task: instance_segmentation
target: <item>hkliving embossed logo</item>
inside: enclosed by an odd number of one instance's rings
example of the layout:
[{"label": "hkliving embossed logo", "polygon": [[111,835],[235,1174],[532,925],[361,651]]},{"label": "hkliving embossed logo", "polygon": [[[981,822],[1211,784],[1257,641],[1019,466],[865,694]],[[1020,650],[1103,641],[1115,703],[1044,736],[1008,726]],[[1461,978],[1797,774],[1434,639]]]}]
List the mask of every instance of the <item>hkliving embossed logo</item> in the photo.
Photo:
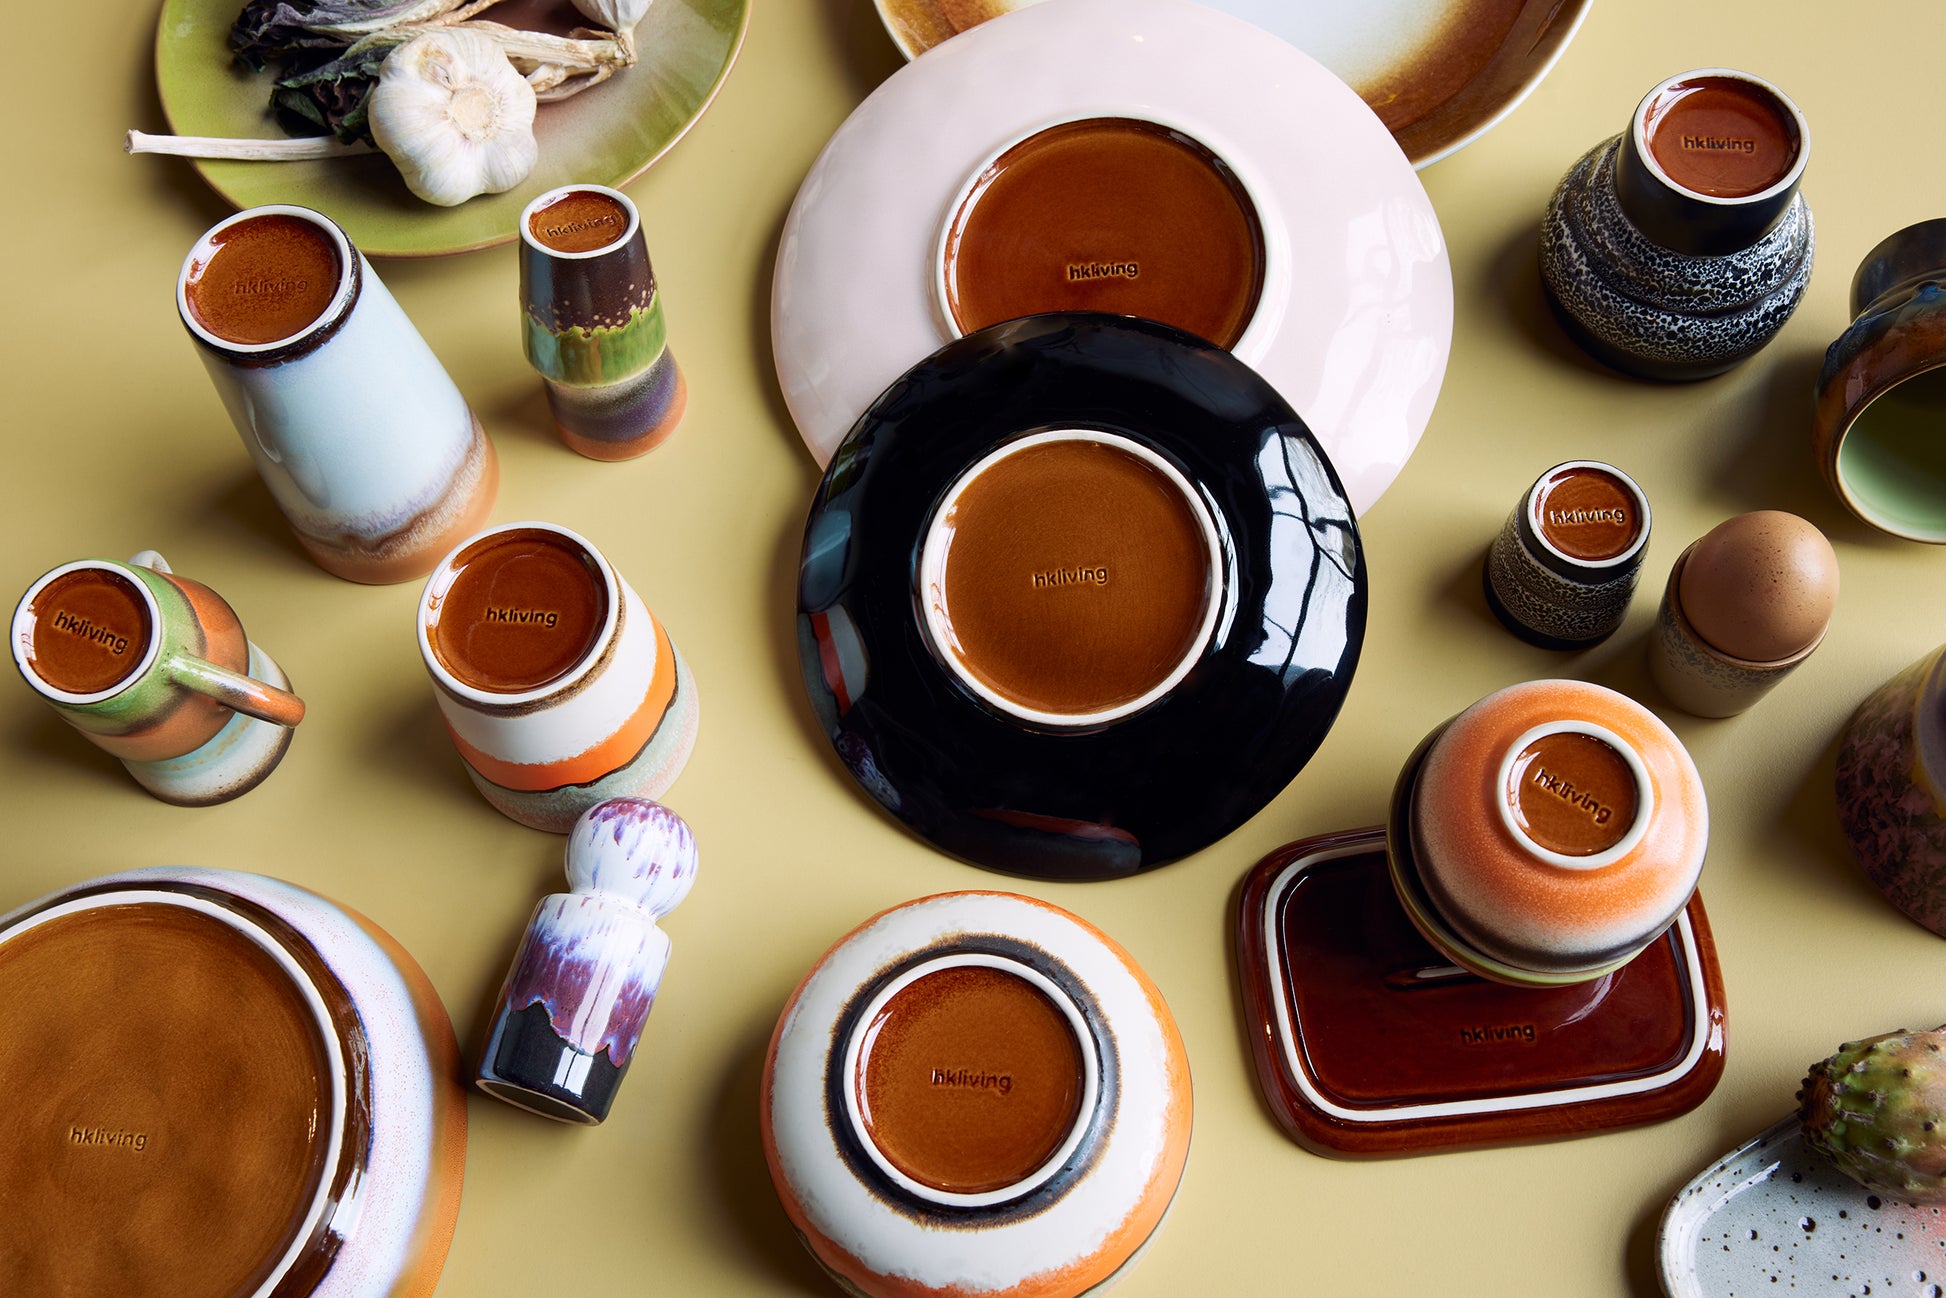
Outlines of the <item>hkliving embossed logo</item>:
[{"label": "hkliving embossed logo", "polygon": [[969,1068],[945,1069],[932,1068],[930,1072],[931,1086],[956,1089],[979,1090],[990,1090],[1004,1096],[1009,1094],[1014,1083],[1011,1074],[997,1074]]},{"label": "hkliving embossed logo", "polygon": [[558,611],[488,606],[484,615],[486,621],[499,623],[543,626],[548,629],[553,629],[558,625],[559,615]]},{"label": "hkliving embossed logo", "polygon": [[272,279],[259,277],[238,279],[229,290],[233,296],[274,296],[306,291],[309,287],[309,279],[288,277]]},{"label": "hkliving embossed logo", "polygon": [[1536,1041],[1536,1027],[1529,1022],[1504,1025],[1487,1025],[1473,1028],[1463,1027],[1459,1029],[1460,1044],[1468,1046],[1531,1045]]},{"label": "hkliving embossed logo", "polygon": [[1616,507],[1595,509],[1548,510],[1546,515],[1548,524],[1555,526],[1571,526],[1597,524],[1608,524],[1625,525],[1628,521],[1627,509]]},{"label": "hkliving embossed logo", "polygon": [[1681,138],[1681,147],[1686,151],[1731,151],[1747,155],[1754,154],[1756,147],[1756,139],[1748,137],[1720,137],[1716,136],[1683,134]]},{"label": "hkliving embossed logo", "polygon": [[1110,278],[1124,278],[1132,280],[1139,277],[1140,267],[1137,261],[1121,262],[1098,262],[1070,263],[1065,266],[1066,278],[1070,283]]},{"label": "hkliving embossed logo", "polygon": [[88,618],[77,618],[62,609],[56,613],[50,625],[55,629],[88,641],[107,649],[116,656],[123,656],[128,650],[130,640],[105,628],[95,626]]},{"label": "hkliving embossed logo", "polygon": [[1071,568],[1057,568],[1033,572],[1030,576],[1030,584],[1035,590],[1075,585],[1091,585],[1106,586],[1109,581],[1109,570],[1104,564]]},{"label": "hkliving embossed logo", "polygon": [[71,1126],[68,1135],[68,1142],[78,1146],[123,1149],[138,1153],[145,1152],[149,1139],[148,1133],[125,1131],[120,1131],[97,1127]]},{"label": "hkliving embossed logo", "polygon": [[1539,788],[1588,814],[1595,825],[1606,825],[1613,816],[1613,809],[1588,792],[1576,788],[1570,779],[1552,774],[1544,767],[1536,765],[1531,776],[1531,783]]},{"label": "hkliving embossed logo", "polygon": [[621,222],[615,214],[603,214],[597,216],[550,225],[541,226],[541,232],[544,237],[558,239],[591,230],[618,226]]}]

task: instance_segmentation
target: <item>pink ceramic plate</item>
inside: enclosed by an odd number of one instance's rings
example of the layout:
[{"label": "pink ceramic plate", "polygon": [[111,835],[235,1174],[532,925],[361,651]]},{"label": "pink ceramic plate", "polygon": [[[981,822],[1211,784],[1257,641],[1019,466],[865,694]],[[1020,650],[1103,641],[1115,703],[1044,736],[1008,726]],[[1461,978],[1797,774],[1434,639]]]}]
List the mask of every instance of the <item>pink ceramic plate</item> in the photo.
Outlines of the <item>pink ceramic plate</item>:
[{"label": "pink ceramic plate", "polygon": [[[1254,206],[1263,232],[1261,294],[1234,351],[1276,387],[1318,436],[1359,512],[1373,504],[1410,456],[1432,411],[1447,361],[1452,327],[1451,277],[1441,231],[1424,189],[1384,125],[1347,86],[1309,56],[1237,19],[1178,0],[1065,0],[1007,15],[942,45],[894,74],[858,108],[832,139],[802,186],[781,242],[773,296],[773,342],[780,383],[802,437],[822,465],[855,421],[892,380],[959,334],[942,302],[941,246],[948,222],[974,177],[1008,146],[1055,123],[1105,116],[1154,122],[1190,138],[1227,165]],[[1106,247],[1072,279],[1120,265]]]}]

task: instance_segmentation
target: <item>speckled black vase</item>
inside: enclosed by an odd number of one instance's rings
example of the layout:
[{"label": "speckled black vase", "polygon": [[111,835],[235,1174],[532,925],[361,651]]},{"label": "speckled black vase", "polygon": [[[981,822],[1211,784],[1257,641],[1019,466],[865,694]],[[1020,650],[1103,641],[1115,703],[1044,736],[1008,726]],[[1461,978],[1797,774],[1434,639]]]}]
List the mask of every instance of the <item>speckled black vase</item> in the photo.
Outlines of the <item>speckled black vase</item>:
[{"label": "speckled black vase", "polygon": [[[1649,92],[1637,107],[1629,131],[1594,147],[1568,172],[1547,206],[1542,225],[1540,257],[1543,284],[1555,313],[1570,336],[1594,357],[1632,376],[1661,380],[1690,380],[1723,373],[1765,346],[1795,311],[1813,270],[1814,236],[1811,212],[1798,190],[1809,151],[1808,129],[1800,112],[1776,87],[1747,73],[1705,68],[1670,78]],[[1697,88],[1730,87],[1773,112],[1788,157],[1776,180],[1753,192],[1707,193],[1662,165],[1654,148],[1659,117]],[[1694,137],[1711,146],[1750,145],[1732,134]]]}]

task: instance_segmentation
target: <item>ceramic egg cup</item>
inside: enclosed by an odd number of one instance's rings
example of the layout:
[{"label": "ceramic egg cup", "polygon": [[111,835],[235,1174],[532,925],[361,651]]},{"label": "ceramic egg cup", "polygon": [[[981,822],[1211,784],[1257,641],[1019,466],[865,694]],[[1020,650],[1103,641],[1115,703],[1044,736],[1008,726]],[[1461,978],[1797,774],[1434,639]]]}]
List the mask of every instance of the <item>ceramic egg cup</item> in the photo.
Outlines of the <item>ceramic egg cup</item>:
[{"label": "ceramic egg cup", "polygon": [[1725,998],[1721,971],[1700,896],[1694,896],[1669,930],[1639,955],[1596,979],[1550,987],[1514,987],[1478,976],[1450,963],[1450,953],[1430,945],[1395,890],[1383,829],[1375,827],[1303,839],[1270,853],[1245,877],[1238,912],[1236,947],[1245,1015],[1260,1087],[1274,1118],[1292,1139],[1317,1153],[1356,1156],[1403,1155],[1567,1137],[1665,1120],[1695,1108],[1712,1092],[1724,1067]]},{"label": "ceramic egg cup", "polygon": [[1679,586],[1686,565],[1698,541],[1685,550],[1671,570],[1649,642],[1649,664],[1655,684],[1675,705],[1699,717],[1720,718],[1737,715],[1754,705],[1818,648],[1824,634],[1793,655],[1771,662],[1748,661],[1722,652],[1699,634],[1682,611]]}]

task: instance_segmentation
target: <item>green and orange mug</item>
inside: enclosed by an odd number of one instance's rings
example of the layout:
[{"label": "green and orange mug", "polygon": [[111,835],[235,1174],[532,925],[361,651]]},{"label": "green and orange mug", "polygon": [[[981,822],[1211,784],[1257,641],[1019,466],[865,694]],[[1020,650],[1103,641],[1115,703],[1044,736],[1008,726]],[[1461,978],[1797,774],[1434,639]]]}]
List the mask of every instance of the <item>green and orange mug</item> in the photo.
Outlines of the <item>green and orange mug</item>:
[{"label": "green and orange mug", "polygon": [[211,742],[238,713],[285,728],[297,726],[306,708],[295,694],[251,675],[252,648],[232,607],[208,587],[174,574],[159,554],[146,550],[126,563],[91,559],[62,564],[35,581],[17,605],[12,622],[13,659],[27,683],[70,724],[98,746],[127,763],[155,763],[183,757]]}]

